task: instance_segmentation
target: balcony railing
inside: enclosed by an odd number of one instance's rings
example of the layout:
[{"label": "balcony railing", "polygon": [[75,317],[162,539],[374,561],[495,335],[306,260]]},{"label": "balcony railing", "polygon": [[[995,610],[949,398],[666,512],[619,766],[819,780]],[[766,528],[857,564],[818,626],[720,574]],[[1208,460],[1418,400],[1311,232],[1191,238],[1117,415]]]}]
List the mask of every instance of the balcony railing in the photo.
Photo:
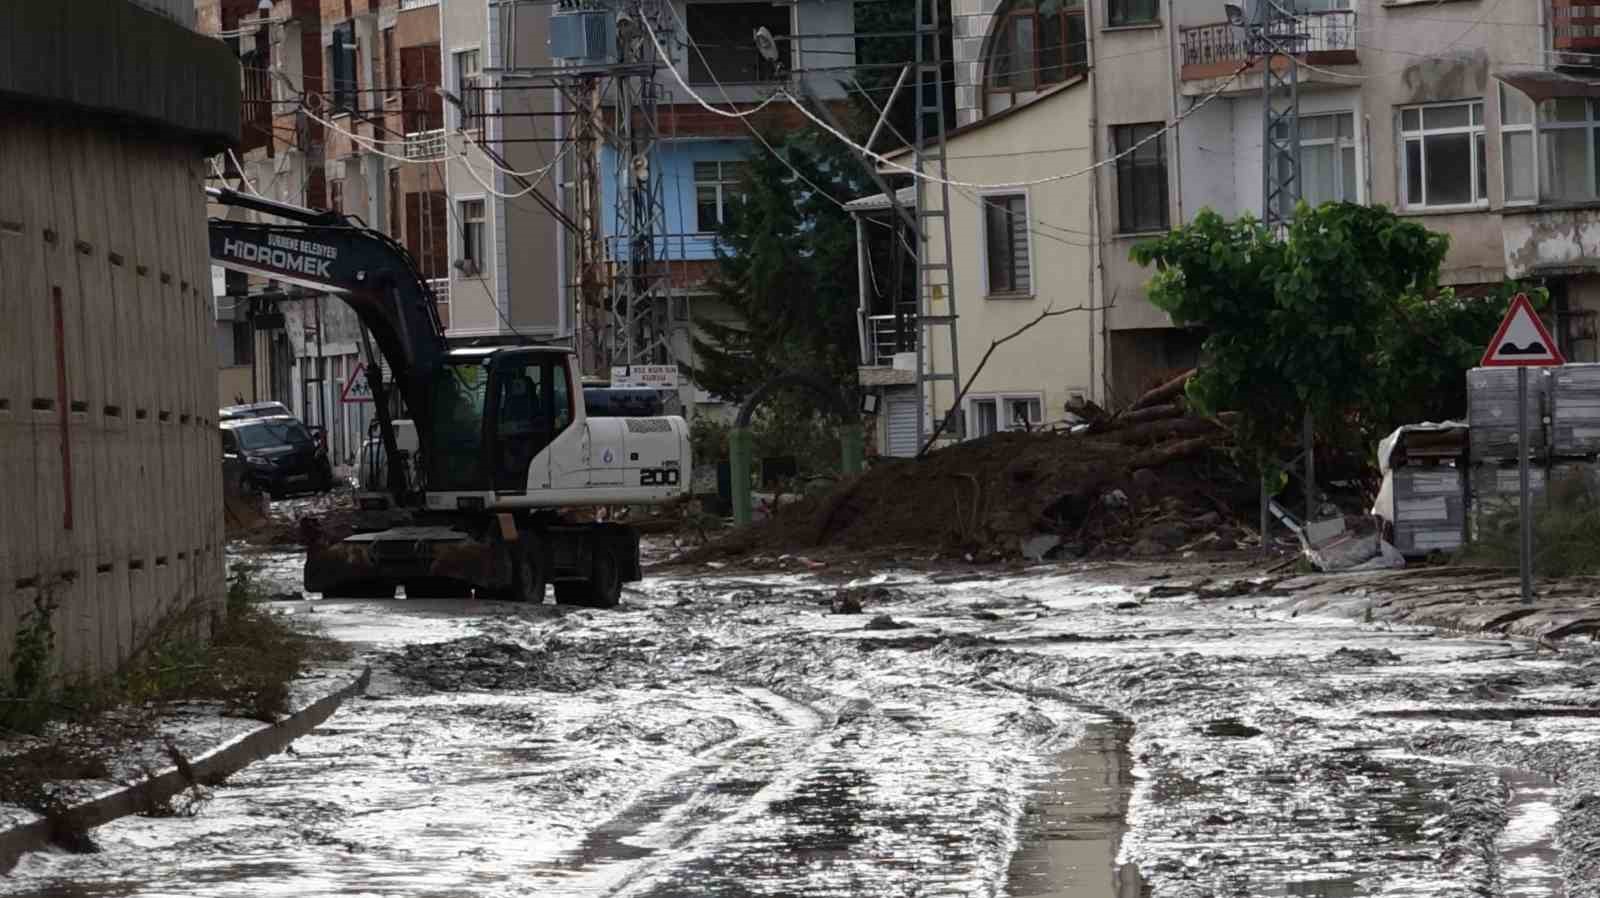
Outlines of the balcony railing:
[{"label": "balcony railing", "polygon": [[896,329],[897,316],[888,314],[868,316],[868,328],[869,348],[873,357],[867,363],[874,366],[891,366],[896,353],[915,351],[917,335],[917,317],[910,315],[900,316],[904,328]]},{"label": "balcony railing", "polygon": [[[1331,64],[1351,64],[1355,62],[1358,30],[1356,11],[1344,10],[1302,14],[1295,24],[1294,35],[1282,38],[1283,45],[1309,61]],[[1250,42],[1245,29],[1222,22],[1182,29],[1180,38],[1183,56],[1184,79],[1214,77],[1228,74],[1226,67],[1239,65],[1249,58]]]},{"label": "balcony railing", "polygon": [[443,327],[448,328],[450,324],[450,278],[429,278],[427,283],[434,295],[437,309]]}]

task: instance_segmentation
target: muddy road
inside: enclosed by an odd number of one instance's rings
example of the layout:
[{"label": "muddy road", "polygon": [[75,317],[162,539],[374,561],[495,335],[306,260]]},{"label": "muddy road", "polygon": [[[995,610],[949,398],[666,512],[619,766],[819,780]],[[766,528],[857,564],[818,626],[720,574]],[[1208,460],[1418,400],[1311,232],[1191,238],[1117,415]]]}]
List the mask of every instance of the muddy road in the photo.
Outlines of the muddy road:
[{"label": "muddy road", "polygon": [[[0,886],[5,894],[41,896],[273,895],[868,896],[1600,896],[1600,656],[1584,645],[1539,651],[1526,644],[1268,614],[1252,600],[1161,595],[1045,568],[1006,574],[886,573],[851,587],[798,575],[655,578],[630,591],[617,612],[443,601],[296,601],[280,605],[359,645],[375,666],[371,689],[286,753],[254,765],[216,789],[196,817],[124,820],[96,830],[97,855],[31,854]],[[832,613],[856,599],[862,614]]]}]

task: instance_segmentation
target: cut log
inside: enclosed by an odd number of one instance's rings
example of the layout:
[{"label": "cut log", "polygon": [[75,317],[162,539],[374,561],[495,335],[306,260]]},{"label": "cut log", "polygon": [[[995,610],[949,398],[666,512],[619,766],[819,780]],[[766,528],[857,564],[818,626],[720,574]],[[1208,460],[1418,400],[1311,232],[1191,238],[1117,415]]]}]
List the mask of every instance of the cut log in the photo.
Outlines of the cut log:
[{"label": "cut log", "polygon": [[1195,369],[1191,369],[1177,377],[1151,390],[1140,397],[1127,409],[1131,411],[1169,402],[1178,396],[1182,394],[1188,382],[1196,374]]},{"label": "cut log", "polygon": [[1200,454],[1215,445],[1224,438],[1225,434],[1219,431],[1205,435],[1167,443],[1140,452],[1133,456],[1129,465],[1129,471],[1143,468],[1158,467],[1171,462]]},{"label": "cut log", "polygon": [[1126,426],[1130,426],[1149,422],[1182,417],[1186,411],[1177,403],[1169,403],[1123,412],[1111,423],[1111,429]]},{"label": "cut log", "polygon": [[1100,429],[1108,425],[1113,417],[1105,410],[1091,400],[1079,397],[1067,401],[1065,405],[1066,411],[1082,419],[1091,425],[1092,429]]}]

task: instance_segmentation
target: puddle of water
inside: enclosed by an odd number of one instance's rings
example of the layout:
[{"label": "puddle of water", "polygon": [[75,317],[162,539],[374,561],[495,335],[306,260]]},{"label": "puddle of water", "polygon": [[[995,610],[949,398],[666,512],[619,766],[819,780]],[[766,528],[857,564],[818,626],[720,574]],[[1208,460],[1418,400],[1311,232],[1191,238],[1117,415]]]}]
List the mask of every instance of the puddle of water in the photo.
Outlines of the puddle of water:
[{"label": "puddle of water", "polygon": [[1501,857],[1501,877],[1504,897],[1539,896],[1543,898],[1562,898],[1565,893],[1555,836],[1560,817],[1558,809],[1559,787],[1542,777],[1522,771],[1506,769],[1501,771],[1501,776],[1510,793],[1507,802],[1508,821],[1496,841]]},{"label": "puddle of water", "polygon": [[1009,893],[1017,898],[1079,898],[1098,894],[1110,898],[1143,898],[1151,893],[1135,865],[1117,863],[1120,844],[1127,827],[1127,810],[1134,783],[1129,745],[1133,730],[1132,722],[1118,719],[1090,721],[1081,740],[1055,756],[1053,773],[1032,799],[1023,823],[1022,844],[1011,860],[1007,884]]}]

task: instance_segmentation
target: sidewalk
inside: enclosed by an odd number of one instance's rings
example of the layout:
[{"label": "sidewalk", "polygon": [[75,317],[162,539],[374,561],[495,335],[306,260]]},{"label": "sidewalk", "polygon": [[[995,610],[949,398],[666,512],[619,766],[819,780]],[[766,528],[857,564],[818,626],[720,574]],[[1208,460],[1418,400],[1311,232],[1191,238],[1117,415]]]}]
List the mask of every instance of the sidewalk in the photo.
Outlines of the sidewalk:
[{"label": "sidewalk", "polygon": [[[107,759],[100,778],[52,781],[44,789],[64,810],[47,817],[16,804],[0,804],[0,876],[11,869],[23,854],[57,845],[85,847],[85,832],[118,818],[168,807],[168,802],[190,789],[214,785],[253,762],[279,752],[330,717],[345,699],[364,692],[371,672],[367,667],[315,669],[291,684],[290,713],[274,723],[221,715],[215,705],[195,703],[175,706],[162,715],[147,737],[122,747]],[[18,753],[0,761],[12,764]],[[39,739],[40,749],[50,744]]]},{"label": "sidewalk", "polygon": [[1600,577],[1582,577],[1535,580],[1535,602],[1522,604],[1518,578],[1501,570],[1468,566],[1444,566],[1339,574],[1319,574],[1258,578],[1236,583],[1232,589],[1215,584],[1195,584],[1197,591],[1254,596],[1266,600],[1266,609],[1293,614],[1321,614],[1369,621],[1429,626],[1458,633],[1489,634],[1551,641],[1584,636],[1600,639]]}]

